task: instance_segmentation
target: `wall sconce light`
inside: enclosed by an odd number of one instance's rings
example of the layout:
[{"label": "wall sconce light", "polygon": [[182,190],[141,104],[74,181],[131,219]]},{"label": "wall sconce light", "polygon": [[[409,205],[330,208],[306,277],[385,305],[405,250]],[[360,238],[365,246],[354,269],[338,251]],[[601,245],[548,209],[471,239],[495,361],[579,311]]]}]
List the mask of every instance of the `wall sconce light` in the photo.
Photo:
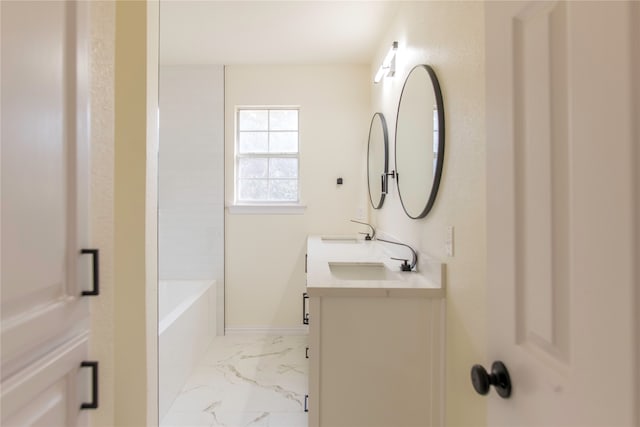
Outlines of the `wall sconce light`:
[{"label": "wall sconce light", "polygon": [[383,77],[390,77],[394,76],[395,72],[395,61],[396,51],[398,46],[398,42],[394,41],[390,49],[385,57],[374,78],[374,83],[379,83]]}]

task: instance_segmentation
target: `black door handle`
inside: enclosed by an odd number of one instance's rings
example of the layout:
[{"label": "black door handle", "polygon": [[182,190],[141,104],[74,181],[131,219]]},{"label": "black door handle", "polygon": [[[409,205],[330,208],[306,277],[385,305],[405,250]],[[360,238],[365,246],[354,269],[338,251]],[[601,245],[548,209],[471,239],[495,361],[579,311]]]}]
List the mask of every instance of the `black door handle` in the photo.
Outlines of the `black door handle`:
[{"label": "black door handle", "polygon": [[512,389],[510,377],[506,366],[500,361],[495,361],[492,365],[492,369],[491,374],[488,374],[484,367],[480,365],[474,365],[471,370],[471,381],[476,392],[481,395],[487,395],[492,384],[499,396],[506,399],[510,397]]},{"label": "black door handle", "polygon": [[82,249],[80,254],[88,254],[92,255],[93,272],[92,275],[93,289],[90,291],[82,291],[81,296],[95,296],[99,295],[99,249]]},{"label": "black door handle", "polygon": [[309,314],[307,310],[307,301],[309,298],[308,294],[305,291],[303,294],[303,324],[308,325],[309,323]]},{"label": "black door handle", "polygon": [[81,361],[81,367],[88,367],[92,369],[92,401],[88,403],[82,403],[80,410],[89,409],[98,409],[98,361]]}]

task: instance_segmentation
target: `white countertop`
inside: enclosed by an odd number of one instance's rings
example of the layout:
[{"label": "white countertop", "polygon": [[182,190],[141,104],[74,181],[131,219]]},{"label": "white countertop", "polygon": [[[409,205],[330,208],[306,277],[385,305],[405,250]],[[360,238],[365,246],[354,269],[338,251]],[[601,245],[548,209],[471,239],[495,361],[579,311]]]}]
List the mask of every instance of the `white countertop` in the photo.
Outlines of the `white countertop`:
[{"label": "white countertop", "polygon": [[[391,248],[389,244],[377,241],[366,241],[361,236],[309,236],[307,242],[307,291],[310,296],[366,296],[444,298],[445,284],[444,264],[429,259],[419,253],[418,271],[404,272],[400,270],[400,261],[391,260],[390,256],[398,256],[400,251],[408,252],[408,249],[400,247]],[[379,270],[385,270],[387,278],[383,280],[356,278],[358,279],[345,278],[331,268],[331,264],[338,267],[345,264],[367,264],[371,267],[371,263],[377,263]]]}]

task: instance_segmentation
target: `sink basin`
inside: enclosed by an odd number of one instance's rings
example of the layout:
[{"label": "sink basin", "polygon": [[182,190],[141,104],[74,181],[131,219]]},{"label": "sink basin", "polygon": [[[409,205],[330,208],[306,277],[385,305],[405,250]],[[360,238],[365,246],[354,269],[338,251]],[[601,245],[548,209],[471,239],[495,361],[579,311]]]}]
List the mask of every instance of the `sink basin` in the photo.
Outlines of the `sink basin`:
[{"label": "sink basin", "polygon": [[398,278],[396,273],[390,270],[381,262],[329,262],[329,267],[332,274],[335,278],[346,280],[395,280]]},{"label": "sink basin", "polygon": [[352,236],[321,236],[321,241],[327,243],[356,243],[359,241],[356,237]]}]

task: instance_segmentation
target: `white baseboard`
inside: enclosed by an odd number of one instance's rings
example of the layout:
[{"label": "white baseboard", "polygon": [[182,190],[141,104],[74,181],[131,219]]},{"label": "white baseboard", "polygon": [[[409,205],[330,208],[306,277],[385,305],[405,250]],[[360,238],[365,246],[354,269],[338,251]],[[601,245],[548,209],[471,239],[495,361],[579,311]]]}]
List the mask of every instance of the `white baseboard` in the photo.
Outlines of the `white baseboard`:
[{"label": "white baseboard", "polygon": [[283,328],[260,326],[255,327],[225,327],[225,335],[308,335],[308,326],[303,326],[288,328]]}]

